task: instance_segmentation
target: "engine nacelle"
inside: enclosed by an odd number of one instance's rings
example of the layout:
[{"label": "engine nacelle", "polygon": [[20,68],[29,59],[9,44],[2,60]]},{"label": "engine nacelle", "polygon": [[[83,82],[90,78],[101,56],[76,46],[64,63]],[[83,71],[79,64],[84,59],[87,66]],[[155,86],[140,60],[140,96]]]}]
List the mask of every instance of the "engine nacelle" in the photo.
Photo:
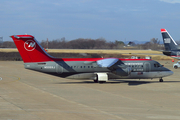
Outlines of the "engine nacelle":
[{"label": "engine nacelle", "polygon": [[131,67],[128,67],[124,68],[119,68],[112,72],[115,74],[121,76],[126,76],[130,75],[132,70]]}]

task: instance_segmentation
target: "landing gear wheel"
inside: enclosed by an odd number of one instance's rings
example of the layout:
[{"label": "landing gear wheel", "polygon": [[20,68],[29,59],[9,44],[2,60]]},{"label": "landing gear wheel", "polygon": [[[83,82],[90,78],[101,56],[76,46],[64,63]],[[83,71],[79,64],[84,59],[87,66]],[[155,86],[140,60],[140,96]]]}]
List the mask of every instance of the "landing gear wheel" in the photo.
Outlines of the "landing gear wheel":
[{"label": "landing gear wheel", "polygon": [[160,80],[159,78],[159,82],[163,82],[163,81],[162,77]]},{"label": "landing gear wheel", "polygon": [[94,83],[98,83],[98,80],[94,80]]},{"label": "landing gear wheel", "polygon": [[96,75],[94,82],[94,83],[98,83],[98,75]]},{"label": "landing gear wheel", "polygon": [[99,81],[100,84],[107,82],[105,81]]}]

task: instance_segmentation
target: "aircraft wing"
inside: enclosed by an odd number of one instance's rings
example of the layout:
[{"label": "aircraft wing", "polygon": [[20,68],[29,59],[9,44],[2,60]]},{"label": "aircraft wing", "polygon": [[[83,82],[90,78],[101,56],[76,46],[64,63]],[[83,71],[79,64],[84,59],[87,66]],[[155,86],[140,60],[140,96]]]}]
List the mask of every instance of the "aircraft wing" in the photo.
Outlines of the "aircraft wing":
[{"label": "aircraft wing", "polygon": [[108,58],[104,59],[96,61],[99,67],[103,67],[110,68],[112,71],[111,70],[112,74],[110,75],[114,74],[115,75],[122,76],[126,76],[130,75],[130,74],[132,70],[132,68],[127,65],[119,63],[117,64],[119,65],[114,65],[119,61],[121,61],[117,58]]},{"label": "aircraft wing", "polygon": [[118,58],[107,58],[100,60],[96,61],[99,67],[110,67],[117,63],[119,60]]}]

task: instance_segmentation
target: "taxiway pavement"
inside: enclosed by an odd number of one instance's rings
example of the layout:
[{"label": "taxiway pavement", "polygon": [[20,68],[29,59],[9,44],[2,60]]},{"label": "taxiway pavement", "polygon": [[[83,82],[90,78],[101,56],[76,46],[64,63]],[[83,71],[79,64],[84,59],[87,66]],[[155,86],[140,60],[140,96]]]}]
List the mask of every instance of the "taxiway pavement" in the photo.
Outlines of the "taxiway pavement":
[{"label": "taxiway pavement", "polygon": [[165,77],[163,83],[158,82],[160,79],[156,79],[150,80],[151,79],[139,80],[131,80],[109,81],[103,84],[94,83],[93,81],[89,80],[72,80],[61,78],[54,76],[38,72],[25,69],[22,61],[17,62],[13,61],[0,61],[0,83],[0,120],[71,120],[140,120],[180,120],[180,69],[172,69],[172,61],[162,61],[159,63],[163,64],[174,72],[173,76]]}]

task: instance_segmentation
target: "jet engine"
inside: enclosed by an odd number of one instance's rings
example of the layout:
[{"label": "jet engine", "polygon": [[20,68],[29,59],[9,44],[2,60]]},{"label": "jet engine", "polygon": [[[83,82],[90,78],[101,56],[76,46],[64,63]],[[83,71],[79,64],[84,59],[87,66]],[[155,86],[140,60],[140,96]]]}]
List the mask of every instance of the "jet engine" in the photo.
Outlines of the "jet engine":
[{"label": "jet engine", "polygon": [[128,67],[124,68],[119,68],[112,72],[115,74],[121,76],[126,76],[130,75],[132,70],[131,67]]}]

